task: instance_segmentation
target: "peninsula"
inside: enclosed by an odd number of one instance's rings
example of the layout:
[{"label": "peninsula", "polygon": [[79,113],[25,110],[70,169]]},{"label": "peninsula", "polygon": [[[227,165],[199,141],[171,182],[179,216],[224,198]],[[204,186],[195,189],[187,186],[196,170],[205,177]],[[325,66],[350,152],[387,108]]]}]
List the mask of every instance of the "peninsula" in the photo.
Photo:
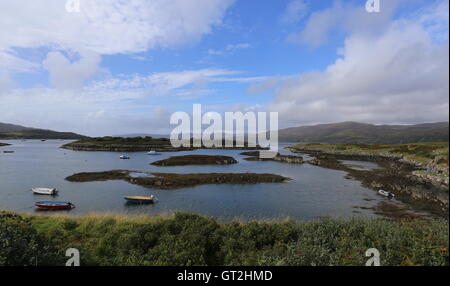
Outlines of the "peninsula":
[{"label": "peninsula", "polygon": [[[387,144],[321,144],[317,143],[305,144],[299,144],[285,148],[295,153],[307,154],[315,157],[307,163],[318,166],[347,172],[349,177],[360,181],[367,187],[378,191],[382,189],[394,193],[397,199],[409,204],[416,209],[430,212],[448,218],[449,196],[448,188],[449,182],[448,153],[449,147],[447,142],[444,143]],[[365,170],[355,169],[343,163],[344,160],[376,162],[380,168]]]}]

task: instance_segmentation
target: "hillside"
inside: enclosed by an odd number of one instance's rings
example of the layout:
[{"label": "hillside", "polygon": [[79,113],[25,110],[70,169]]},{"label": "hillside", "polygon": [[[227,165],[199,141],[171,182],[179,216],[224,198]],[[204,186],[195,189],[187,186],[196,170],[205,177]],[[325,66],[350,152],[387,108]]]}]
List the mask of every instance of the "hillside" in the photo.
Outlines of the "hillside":
[{"label": "hillside", "polygon": [[88,138],[85,136],[74,133],[68,132],[60,132],[49,130],[33,128],[16,125],[12,124],[0,123],[0,139],[77,139]]},{"label": "hillside", "polygon": [[279,140],[282,142],[298,142],[309,143],[313,142],[324,143],[353,143],[376,144],[402,144],[422,142],[448,142],[449,138],[449,122],[417,124],[419,125],[380,125],[366,124],[354,122],[343,122],[332,124],[324,124],[312,126],[306,126],[283,129],[279,131]]}]

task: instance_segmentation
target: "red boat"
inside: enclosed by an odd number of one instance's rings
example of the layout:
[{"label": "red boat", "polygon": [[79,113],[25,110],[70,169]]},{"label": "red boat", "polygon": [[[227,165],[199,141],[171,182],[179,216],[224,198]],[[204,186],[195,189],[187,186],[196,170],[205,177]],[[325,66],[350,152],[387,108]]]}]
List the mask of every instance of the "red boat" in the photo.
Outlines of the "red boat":
[{"label": "red boat", "polygon": [[40,201],[42,202],[37,202],[36,201],[35,206],[40,209],[55,210],[64,210],[71,209],[75,207],[75,205],[70,202],[66,202],[48,201]]}]

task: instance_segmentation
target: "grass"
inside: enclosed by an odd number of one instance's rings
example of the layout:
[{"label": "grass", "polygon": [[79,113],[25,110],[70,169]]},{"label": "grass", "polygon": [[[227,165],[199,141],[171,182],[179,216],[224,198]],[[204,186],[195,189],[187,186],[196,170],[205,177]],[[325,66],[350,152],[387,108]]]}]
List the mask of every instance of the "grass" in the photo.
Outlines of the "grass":
[{"label": "grass", "polygon": [[290,220],[266,222],[241,222],[237,221],[221,223],[212,218],[193,214],[183,213],[160,217],[97,215],[89,215],[81,217],[19,215],[7,213],[0,213],[0,245],[6,245],[11,247],[0,248],[0,265],[28,265],[33,263],[33,257],[38,255],[41,265],[63,265],[65,260],[65,250],[73,247],[80,250],[82,265],[166,265],[177,266],[200,265],[289,265],[293,266],[314,265],[364,265],[367,259],[364,255],[367,248],[376,248],[381,252],[381,265],[449,265],[448,242],[448,220],[418,220],[397,222],[380,219],[373,220],[365,219],[336,220],[325,219],[309,222],[299,222]]}]

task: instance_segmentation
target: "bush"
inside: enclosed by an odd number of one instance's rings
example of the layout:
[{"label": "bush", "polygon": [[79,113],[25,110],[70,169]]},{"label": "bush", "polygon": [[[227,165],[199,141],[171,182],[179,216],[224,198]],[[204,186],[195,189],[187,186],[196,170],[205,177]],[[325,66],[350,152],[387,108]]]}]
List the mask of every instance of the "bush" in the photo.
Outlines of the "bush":
[{"label": "bush", "polygon": [[[380,219],[359,219],[347,220],[325,219],[309,222],[237,222],[219,223],[215,219],[198,215],[185,213],[177,213],[169,217],[148,218],[89,216],[77,218],[65,218],[49,216],[30,216],[26,218],[13,214],[1,214],[0,219],[0,265],[31,265],[35,263],[35,257],[39,256],[39,264],[63,265],[65,250],[73,247],[80,251],[82,265],[126,266],[133,265],[145,266],[154,265],[186,266],[193,265],[240,265],[259,266],[282,265],[293,266],[326,265],[364,265],[367,259],[364,255],[367,249],[376,248],[381,252],[381,265],[449,265],[448,244],[448,220],[436,220],[392,221]],[[55,246],[58,252],[48,246]]]},{"label": "bush", "polygon": [[21,266],[44,265],[53,265],[58,263],[57,254],[55,250],[50,247],[38,233],[28,220],[18,215],[4,212],[0,212],[0,266]]}]

